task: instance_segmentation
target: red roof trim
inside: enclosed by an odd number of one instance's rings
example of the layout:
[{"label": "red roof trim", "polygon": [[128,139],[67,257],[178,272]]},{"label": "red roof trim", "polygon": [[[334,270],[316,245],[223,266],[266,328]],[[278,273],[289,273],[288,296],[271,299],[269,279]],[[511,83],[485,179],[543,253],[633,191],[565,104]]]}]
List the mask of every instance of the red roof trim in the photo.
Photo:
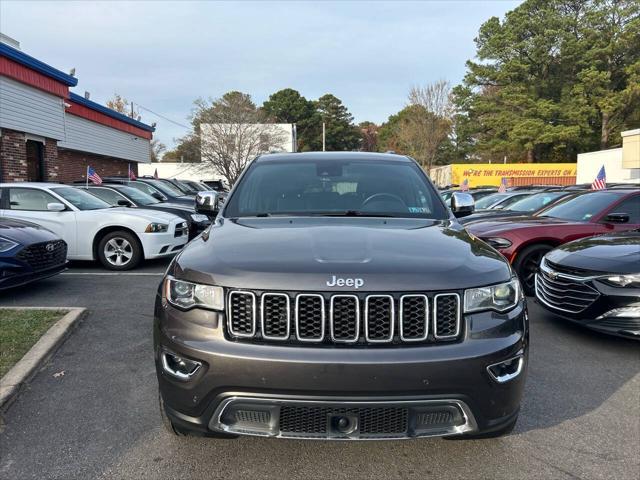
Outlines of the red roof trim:
[{"label": "red roof trim", "polygon": [[25,84],[55,95],[62,98],[68,98],[69,94],[69,90],[68,86],[51,78],[22,65],[8,58],[2,56],[0,59],[0,74],[8,77]]},{"label": "red roof trim", "polygon": [[116,119],[76,103],[68,99],[67,103],[71,106],[66,108],[66,112],[89,120],[103,125],[129,133],[146,139],[151,140],[152,136],[152,132],[146,131],[129,124]]}]

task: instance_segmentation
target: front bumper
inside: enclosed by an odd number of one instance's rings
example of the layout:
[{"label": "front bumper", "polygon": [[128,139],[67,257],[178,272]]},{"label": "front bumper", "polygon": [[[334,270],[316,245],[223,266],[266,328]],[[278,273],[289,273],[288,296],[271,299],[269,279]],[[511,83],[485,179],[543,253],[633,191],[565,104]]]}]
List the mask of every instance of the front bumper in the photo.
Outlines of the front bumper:
[{"label": "front bumper", "polygon": [[[280,437],[361,439],[463,434],[469,432],[488,432],[502,428],[517,417],[525,381],[528,350],[528,326],[524,301],[512,311],[502,314],[483,312],[465,315],[464,338],[460,342],[435,345],[348,347],[322,347],[242,343],[225,338],[223,315],[212,311],[194,310],[184,312],[167,305],[158,294],[155,311],[154,336],[156,367],[160,390],[168,416],[178,425],[204,433],[214,431]],[[303,432],[282,432],[277,423],[267,433],[236,426],[224,416],[234,404],[247,404],[247,411],[268,411],[278,420],[284,405],[290,410],[302,403],[313,408],[325,407],[318,415],[327,415],[327,421],[339,414],[352,415],[359,422],[361,408],[380,408],[403,409],[401,415],[406,415],[408,426],[406,431],[389,435],[364,435],[359,432],[341,437],[329,429],[316,435],[308,435]],[[201,366],[189,380],[179,380],[166,372],[161,363],[164,351],[200,362]],[[489,373],[486,367],[519,356],[523,359],[519,374],[507,382],[499,384]],[[421,429],[414,419],[427,411],[432,415],[428,418],[440,418],[450,412],[451,423]]]},{"label": "front bumper", "polygon": [[46,269],[37,271],[26,265],[20,264],[16,262],[0,260],[0,291],[6,289],[19,286],[36,281],[45,279],[58,274],[67,269],[68,261]]},{"label": "front bumper", "polygon": [[188,232],[177,237],[176,238],[174,230],[166,233],[139,233],[138,235],[142,243],[145,259],[159,258],[175,254],[183,248],[189,240],[188,236]]}]

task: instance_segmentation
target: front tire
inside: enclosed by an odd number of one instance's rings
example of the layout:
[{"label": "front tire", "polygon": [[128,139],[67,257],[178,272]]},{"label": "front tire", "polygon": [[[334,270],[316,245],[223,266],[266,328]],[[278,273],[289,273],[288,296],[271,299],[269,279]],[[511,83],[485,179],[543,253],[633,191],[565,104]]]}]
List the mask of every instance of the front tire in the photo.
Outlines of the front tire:
[{"label": "front tire", "polygon": [[133,234],[125,231],[116,231],[108,233],[102,237],[98,244],[97,253],[98,258],[104,267],[110,270],[114,270],[119,271],[133,269],[139,264],[143,257],[143,251],[139,241]]},{"label": "front tire", "polygon": [[535,295],[535,275],[538,271],[542,259],[545,254],[552,250],[552,246],[539,244],[529,246],[523,249],[518,255],[513,265],[522,285],[525,295],[530,296]]}]

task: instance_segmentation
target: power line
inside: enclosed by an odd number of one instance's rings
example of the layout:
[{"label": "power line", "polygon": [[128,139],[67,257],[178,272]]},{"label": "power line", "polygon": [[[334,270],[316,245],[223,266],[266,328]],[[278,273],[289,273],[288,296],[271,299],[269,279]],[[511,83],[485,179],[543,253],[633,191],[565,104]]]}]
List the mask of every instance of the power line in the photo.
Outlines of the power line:
[{"label": "power line", "polygon": [[143,106],[138,103],[135,103],[137,107],[150,113],[169,122],[186,129],[190,130],[193,128],[192,127],[184,125],[184,124],[177,122],[165,116],[154,111]]}]

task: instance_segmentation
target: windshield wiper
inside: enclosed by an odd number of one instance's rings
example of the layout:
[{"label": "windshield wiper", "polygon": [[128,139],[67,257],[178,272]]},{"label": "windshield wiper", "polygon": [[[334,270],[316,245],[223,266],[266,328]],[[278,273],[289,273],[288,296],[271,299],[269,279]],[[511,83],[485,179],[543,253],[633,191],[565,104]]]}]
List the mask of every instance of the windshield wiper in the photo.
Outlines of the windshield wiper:
[{"label": "windshield wiper", "polygon": [[390,218],[394,217],[393,215],[378,213],[371,212],[371,213],[354,210],[347,210],[342,212],[325,212],[317,213],[313,212],[311,215],[323,216],[340,217],[344,216],[345,217],[381,217]]}]

